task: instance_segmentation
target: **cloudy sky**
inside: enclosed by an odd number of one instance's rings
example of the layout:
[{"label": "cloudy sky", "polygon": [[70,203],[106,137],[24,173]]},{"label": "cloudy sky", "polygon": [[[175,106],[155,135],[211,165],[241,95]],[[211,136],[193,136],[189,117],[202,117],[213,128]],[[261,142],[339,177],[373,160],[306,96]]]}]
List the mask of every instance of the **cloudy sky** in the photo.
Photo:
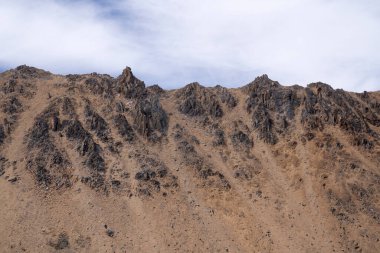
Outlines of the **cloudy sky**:
[{"label": "cloudy sky", "polygon": [[323,81],[335,87],[353,91],[380,90],[380,0],[374,0],[170,0],[24,0],[0,0],[0,71],[24,64],[31,65],[60,74],[98,72],[118,76],[125,66],[130,66],[135,74],[149,85],[157,83],[166,88],[179,87],[195,80],[207,86],[219,84],[229,87],[241,86],[253,80],[256,76],[266,73],[273,79],[285,85],[297,84],[302,85],[317,81]]}]

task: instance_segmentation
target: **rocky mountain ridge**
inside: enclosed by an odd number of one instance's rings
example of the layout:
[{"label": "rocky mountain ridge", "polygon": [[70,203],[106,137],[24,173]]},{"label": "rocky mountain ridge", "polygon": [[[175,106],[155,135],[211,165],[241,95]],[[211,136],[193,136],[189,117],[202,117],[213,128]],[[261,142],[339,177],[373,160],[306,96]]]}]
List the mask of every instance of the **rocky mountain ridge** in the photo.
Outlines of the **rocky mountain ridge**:
[{"label": "rocky mountain ridge", "polygon": [[[240,88],[228,89],[220,86],[205,87],[196,82],[179,89],[167,91],[157,85],[148,87],[127,67],[118,78],[95,73],[83,75],[56,75],[29,66],[21,66],[0,74],[0,189],[4,193],[0,201],[6,203],[0,210],[1,237],[6,239],[0,243],[3,252],[35,251],[38,247],[44,251],[59,250],[70,252],[140,251],[255,252],[374,252],[379,248],[380,228],[380,92],[353,93],[334,89],[327,84],[313,83],[306,86],[282,86],[265,75]],[[111,238],[99,228],[98,220],[114,223]],[[70,220],[68,213],[74,214],[79,225],[74,227],[65,223],[54,225],[54,220]],[[49,227],[49,233],[42,233],[31,218]],[[40,208],[45,208],[48,217],[38,215]],[[108,211],[97,216],[100,207]],[[61,250],[59,239],[66,238]],[[98,205],[85,203],[90,199]],[[65,211],[51,212],[57,208]],[[9,232],[12,227],[17,233]],[[19,197],[12,199],[16,192]]]}]

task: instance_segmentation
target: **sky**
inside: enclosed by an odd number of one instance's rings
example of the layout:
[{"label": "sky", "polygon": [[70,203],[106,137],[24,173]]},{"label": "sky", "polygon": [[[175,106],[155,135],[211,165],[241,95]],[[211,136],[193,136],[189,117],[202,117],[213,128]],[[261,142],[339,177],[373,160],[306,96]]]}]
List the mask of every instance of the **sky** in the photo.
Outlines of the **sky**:
[{"label": "sky", "polygon": [[357,92],[380,90],[380,1],[376,0],[188,0],[35,0],[0,0],[0,72],[24,64],[44,69],[58,74],[98,72],[118,76],[126,66],[130,66],[135,75],[148,85],[157,84],[167,89],[181,87],[191,82],[197,81],[206,86],[222,85],[228,87],[238,87],[253,81],[255,77],[264,74],[284,85],[296,84],[305,86],[309,83],[320,81],[329,84],[333,87]]}]

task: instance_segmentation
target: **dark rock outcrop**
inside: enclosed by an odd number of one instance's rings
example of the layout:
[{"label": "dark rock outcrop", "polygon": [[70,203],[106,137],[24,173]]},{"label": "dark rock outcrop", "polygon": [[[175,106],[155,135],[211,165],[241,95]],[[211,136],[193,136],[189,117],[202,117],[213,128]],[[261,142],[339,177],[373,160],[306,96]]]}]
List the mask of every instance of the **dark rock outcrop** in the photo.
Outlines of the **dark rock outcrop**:
[{"label": "dark rock outcrop", "polygon": [[367,105],[370,102],[368,94],[354,94],[346,92],[340,89],[336,90],[325,84],[321,83],[312,83],[305,89],[304,108],[302,109],[301,120],[307,131],[321,131],[327,126],[334,126],[339,128],[349,135],[353,145],[369,150],[373,149],[380,137],[371,126],[378,127],[380,118],[375,109]]},{"label": "dark rock outcrop", "polygon": [[65,127],[66,137],[70,140],[75,141],[78,145],[77,150],[79,154],[86,157],[86,161],[85,162],[86,166],[90,168],[92,172],[105,172],[105,163],[103,158],[100,153],[101,149],[99,145],[94,141],[92,137],[83,127],[81,123],[77,120],[73,120],[71,121],[66,121],[64,125]]},{"label": "dark rock outcrop", "polygon": [[65,97],[63,98],[62,107],[62,111],[63,115],[66,115],[72,117],[75,115],[75,111],[74,102],[71,98]]},{"label": "dark rock outcrop", "polygon": [[123,113],[128,111],[128,107],[127,109],[125,105],[123,102],[119,101],[117,102],[116,103],[116,112],[119,113]]},{"label": "dark rock outcrop", "polygon": [[131,142],[135,140],[135,134],[132,128],[132,127],[127,120],[124,115],[120,114],[116,115],[118,116],[115,116],[113,121],[114,121],[115,126],[117,129],[119,134],[123,137],[129,142]]},{"label": "dark rock outcrop", "polygon": [[242,146],[243,147],[249,149],[253,147],[253,142],[251,138],[245,133],[243,131],[237,130],[232,134],[231,138],[233,145],[236,147]]},{"label": "dark rock outcrop", "polygon": [[5,173],[6,163],[7,163],[7,159],[0,155],[0,177]]},{"label": "dark rock outcrop", "polygon": [[91,74],[91,76],[84,81],[86,88],[90,90],[93,94],[107,96],[113,97],[113,85],[114,81],[110,76],[106,75]]},{"label": "dark rock outcrop", "polygon": [[[352,96],[342,90],[335,90],[323,83],[314,83],[309,85],[305,90],[305,95],[304,102],[305,106],[302,112],[301,121],[307,129],[314,130],[312,129],[322,130],[326,124],[329,125],[337,125],[342,129],[352,134],[364,133],[368,133],[370,132],[368,124],[364,117],[358,116],[364,114],[360,111],[361,105],[358,101],[354,100]],[[376,114],[372,114],[371,123],[376,124],[377,120]],[[367,108],[367,115],[369,111]]]},{"label": "dark rock outcrop", "polygon": [[123,73],[117,78],[116,87],[116,92],[122,94],[125,98],[130,99],[134,99],[138,98],[140,99],[146,97],[147,93],[144,82],[143,82],[135,77],[129,67],[126,67],[123,71]]},{"label": "dark rock outcrop", "polygon": [[47,143],[50,143],[49,138],[49,126],[47,120],[43,118],[37,118],[28,136],[28,147],[31,148],[40,148],[44,147]]},{"label": "dark rock outcrop", "polygon": [[166,190],[175,191],[176,188],[178,188],[178,181],[177,177],[172,174],[167,166],[162,162],[153,156],[145,155],[141,152],[136,154],[137,160],[141,167],[135,175],[135,179],[138,183],[136,191],[138,195],[143,196],[152,196],[156,193]]},{"label": "dark rock outcrop", "polygon": [[56,250],[62,250],[70,247],[69,238],[67,234],[65,233],[60,233],[56,241],[50,241],[49,244],[52,247]]},{"label": "dark rock outcrop", "polygon": [[6,95],[12,93],[16,91],[17,83],[18,82],[14,79],[10,79],[1,86],[1,92],[2,92]]},{"label": "dark rock outcrop", "polygon": [[46,78],[46,77],[51,75],[51,73],[34,67],[32,67],[25,65],[20,65],[14,70],[18,77],[25,79],[32,78]]},{"label": "dark rock outcrop", "polygon": [[274,122],[269,113],[264,107],[260,105],[260,106],[256,107],[256,109],[252,114],[253,127],[258,130],[258,137],[263,140],[264,140],[265,143],[268,143],[273,145],[277,143],[278,139],[278,138],[275,132],[274,126]]},{"label": "dark rock outcrop", "polygon": [[[38,115],[33,126],[26,137],[27,144],[30,151],[28,155],[27,169],[35,175],[36,181],[39,185],[49,186],[53,186],[58,189],[64,186],[69,188],[72,183],[72,165],[65,149],[59,148],[60,144],[55,141],[65,136],[70,141],[76,144],[75,150],[83,157],[83,163],[88,169],[85,174],[89,174],[89,176],[82,176],[81,181],[91,187],[98,189],[105,189],[105,183],[104,174],[106,167],[101,148],[94,140],[91,134],[82,125],[75,112],[73,102],[69,97],[54,99],[44,112]],[[106,122],[95,112],[88,106],[85,110],[86,123],[91,130],[102,140],[108,140],[108,130]]]},{"label": "dark rock outcrop", "polygon": [[45,186],[53,186],[58,189],[64,186],[68,188],[71,184],[70,178],[71,178],[69,170],[71,168],[71,164],[66,153],[58,149],[54,143],[49,133],[49,126],[47,121],[42,115],[37,118],[27,137],[27,143],[30,150],[26,168],[34,174],[37,184]]},{"label": "dark rock outcrop", "polygon": [[216,129],[214,133],[214,137],[213,146],[222,146],[226,144],[225,139],[225,135],[223,130],[221,129]]},{"label": "dark rock outcrop", "polygon": [[266,74],[257,78],[245,88],[249,93],[250,95],[247,101],[247,107],[248,111],[253,111],[256,107],[260,105],[267,110],[286,117],[287,119],[292,120],[295,115],[295,109],[300,106],[301,100],[296,92],[301,88],[297,86],[290,87],[286,87],[282,86],[277,82],[270,80]]},{"label": "dark rock outcrop", "polygon": [[148,139],[153,142],[160,141],[161,137],[165,136],[167,132],[169,119],[166,113],[162,107],[159,101],[158,97],[148,97],[148,98],[137,101],[134,111],[134,125],[137,132]]},{"label": "dark rock outcrop", "polygon": [[110,130],[108,125],[106,121],[96,112],[93,109],[88,103],[85,108],[86,126],[91,129],[90,130],[95,132],[98,138],[102,140],[104,142],[108,142],[110,139]]},{"label": "dark rock outcrop", "polygon": [[148,93],[151,95],[160,95],[166,92],[165,91],[165,90],[160,87],[159,85],[155,84],[156,85],[149,86],[146,88]]},{"label": "dark rock outcrop", "polygon": [[8,99],[8,100],[4,102],[2,106],[3,110],[4,113],[9,114],[13,114],[20,113],[22,110],[22,105],[20,101],[16,97],[12,97]]},{"label": "dark rock outcrop", "polygon": [[297,86],[289,87],[283,87],[277,82],[270,80],[267,75],[265,75],[258,77],[243,89],[250,94],[247,100],[247,111],[252,114],[253,127],[258,130],[260,139],[263,139],[266,143],[275,144],[277,143],[278,138],[276,133],[281,133],[285,132],[295,116],[295,110],[300,106],[301,102],[297,91],[302,88]]},{"label": "dark rock outcrop", "polygon": [[235,170],[234,175],[234,177],[240,179],[247,180],[251,180],[253,177],[252,169],[248,167],[239,167]]},{"label": "dark rock outcrop", "polygon": [[33,93],[36,87],[36,85],[29,82],[25,82],[18,79],[17,75],[13,75],[10,79],[4,82],[0,87],[0,97],[2,92],[5,96],[19,96],[25,98],[32,98],[34,94]]},{"label": "dark rock outcrop", "polygon": [[223,116],[223,111],[221,106],[217,97],[214,93],[202,86],[197,83],[192,83],[178,91],[177,96],[180,102],[178,110],[182,113],[191,116],[206,116],[208,115],[213,117],[218,118]]},{"label": "dark rock outcrop", "polygon": [[6,137],[5,134],[4,126],[0,124],[0,145],[4,143],[5,137]]},{"label": "dark rock outcrop", "polygon": [[194,146],[189,142],[189,136],[184,129],[179,125],[175,125],[175,133],[174,137],[177,143],[177,149],[181,152],[182,158],[185,164],[190,167],[193,168],[197,176],[203,181],[203,185],[207,187],[214,187],[223,190],[229,190],[231,187],[228,181],[221,172],[218,171],[213,168],[212,165],[206,162],[205,158],[198,154]]},{"label": "dark rock outcrop", "polygon": [[238,101],[237,100],[228,90],[228,89],[218,85],[218,86],[214,87],[216,88],[216,92],[221,102],[227,105],[228,108],[233,108],[237,105]]}]

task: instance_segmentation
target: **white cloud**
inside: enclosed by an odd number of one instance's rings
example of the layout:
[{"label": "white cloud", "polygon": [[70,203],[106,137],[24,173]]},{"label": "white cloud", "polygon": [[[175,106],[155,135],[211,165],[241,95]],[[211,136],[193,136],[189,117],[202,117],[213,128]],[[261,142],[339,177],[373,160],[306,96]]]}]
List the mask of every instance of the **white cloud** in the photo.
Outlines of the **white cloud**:
[{"label": "white cloud", "polygon": [[61,73],[99,71],[117,75],[125,65],[130,65],[138,76],[149,84],[158,83],[167,88],[181,86],[192,81],[199,81],[206,85],[220,84],[228,86],[244,85],[258,75],[265,73],[284,84],[305,84],[316,81],[323,81],[335,87],[358,91],[367,90],[380,90],[380,54],[378,48],[380,44],[380,2],[369,0],[360,1],[348,0],[268,0],[264,1],[254,0],[189,0],[185,1],[165,0],[147,0],[103,1],[102,6],[93,1],[19,1],[0,1],[0,39],[4,52],[0,54],[0,63],[11,66],[26,63]]},{"label": "white cloud", "polygon": [[0,56],[0,61],[11,65],[15,65],[24,63],[64,73],[70,72],[103,71],[115,72],[115,67],[120,70],[129,61],[133,63],[138,57],[134,43],[125,38],[134,36],[120,29],[114,21],[99,18],[101,12],[94,5],[83,2],[74,4],[70,3],[51,1],[16,1],[1,3],[0,12],[0,39],[3,50]]}]

